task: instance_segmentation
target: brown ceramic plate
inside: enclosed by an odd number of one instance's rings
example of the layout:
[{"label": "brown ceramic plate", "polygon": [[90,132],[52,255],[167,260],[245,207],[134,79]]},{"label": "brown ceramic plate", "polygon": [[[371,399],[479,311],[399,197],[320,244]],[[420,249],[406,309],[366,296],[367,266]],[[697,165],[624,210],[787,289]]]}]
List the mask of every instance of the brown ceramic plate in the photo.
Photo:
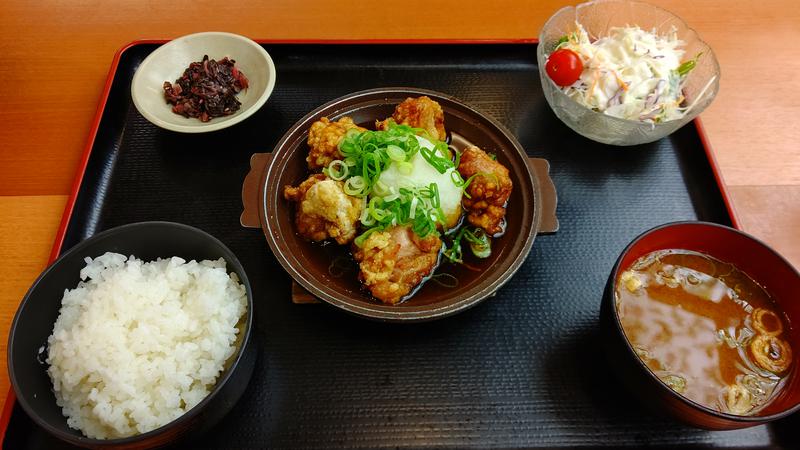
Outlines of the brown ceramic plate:
[{"label": "brown ceramic plate", "polygon": [[[351,313],[377,320],[403,322],[437,319],[465,310],[490,296],[516,272],[529,253],[537,233],[555,232],[559,226],[555,216],[556,192],[548,174],[549,166],[546,160],[530,158],[511,133],[495,120],[447,94],[412,88],[380,88],[353,93],[324,104],[301,119],[283,136],[272,153],[255,154],[251,160],[251,170],[244,182],[243,193],[244,211],[241,218],[242,226],[262,228],[273,253],[294,280],[318,298]],[[324,116],[334,120],[347,115],[362,126],[373,130],[375,120],[390,117],[396,105],[407,98],[427,95],[441,105],[445,114],[445,125],[452,145],[461,150],[469,143],[496,154],[499,161],[509,169],[514,186],[507,208],[507,229],[503,236],[494,240],[491,257],[478,263],[479,272],[443,263],[438,270],[454,274],[460,280],[457,287],[445,287],[429,281],[412,297],[399,305],[385,305],[371,298],[358,282],[356,272],[334,277],[329,270],[332,259],[341,254],[346,254],[348,248],[332,244],[322,245],[305,241],[295,233],[293,206],[283,199],[282,192],[285,185],[297,185],[309,175],[306,164],[308,131],[312,123]]]}]

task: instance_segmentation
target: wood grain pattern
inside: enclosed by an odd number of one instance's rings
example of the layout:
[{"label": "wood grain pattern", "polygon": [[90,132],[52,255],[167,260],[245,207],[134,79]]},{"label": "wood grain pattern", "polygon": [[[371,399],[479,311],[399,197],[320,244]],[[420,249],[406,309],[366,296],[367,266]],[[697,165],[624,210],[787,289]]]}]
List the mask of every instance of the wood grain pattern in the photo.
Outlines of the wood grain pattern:
[{"label": "wood grain pattern", "polygon": [[9,384],[6,367],[7,336],[18,305],[32,283],[46,266],[60,219],[60,213],[53,213],[63,209],[67,199],[65,195],[35,196],[0,197],[0,235],[0,272],[2,276],[0,283],[0,356],[0,411],[5,401],[5,395],[9,388]]},{"label": "wood grain pattern", "polygon": [[[121,1],[110,3],[82,0],[70,2],[7,0],[0,7],[0,28],[3,34],[0,95],[5,107],[0,110],[0,139],[7,147],[0,155],[0,195],[67,194],[111,58],[118,48],[136,38],[168,38],[202,30],[228,30],[258,38],[514,38],[535,37],[545,19],[566,2],[553,0],[534,2],[504,0],[488,6],[478,1],[406,1],[401,9],[387,3],[362,7],[359,2],[338,2],[335,8],[320,0],[255,2],[243,1],[212,11],[209,2],[153,2]],[[792,0],[775,0],[767,9],[757,0],[691,2],[687,0],[670,0],[657,3],[687,19],[715,49],[723,69],[720,95],[703,116],[727,182],[732,185],[800,185],[800,147],[793,144],[800,139],[800,128],[786,126],[800,111],[800,91],[791,88],[793,78],[800,69],[800,26],[800,11]],[[53,78],[51,68],[68,67]],[[770,70],[775,61],[780,61],[780,70]],[[425,20],[419,20],[420,11],[424,11]],[[185,11],[178,18],[173,11]]]},{"label": "wood grain pattern", "polygon": [[[207,1],[144,2],[137,0],[102,2],[97,0],[45,1],[6,0],[0,3],[0,94],[0,197],[0,229],[3,233],[0,255],[4,262],[0,269],[0,327],[4,337],[19,300],[44,265],[92,120],[114,52],[126,43],[139,38],[169,38],[196,31],[226,30],[257,38],[355,39],[372,38],[535,38],[542,24],[558,7],[575,2],[506,0],[489,3],[472,0],[407,0],[400,6],[393,3],[329,2],[317,0],[238,1],[219,8]],[[800,69],[800,11],[794,0],[759,1],[755,0],[666,0],[656,2],[686,19],[715,50],[722,66],[721,90],[714,104],[701,116],[745,230],[759,236],[800,266],[800,131],[800,91],[793,86]],[[0,374],[0,398],[5,394],[8,384],[5,369]],[[5,364],[5,339],[0,339],[0,364]]]},{"label": "wood grain pattern", "polygon": [[730,186],[730,193],[738,208],[737,215],[742,227],[747,230],[758,230],[757,236],[767,244],[780,250],[781,254],[796,267],[800,267],[800,246],[794,245],[786,245],[787,242],[797,242],[800,237],[800,186],[768,186]]}]

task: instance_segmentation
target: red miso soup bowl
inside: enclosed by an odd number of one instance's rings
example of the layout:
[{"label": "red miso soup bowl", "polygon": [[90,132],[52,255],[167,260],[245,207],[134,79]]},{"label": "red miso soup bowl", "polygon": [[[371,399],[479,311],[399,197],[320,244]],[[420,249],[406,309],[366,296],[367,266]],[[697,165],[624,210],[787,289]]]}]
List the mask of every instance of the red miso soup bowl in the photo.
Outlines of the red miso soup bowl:
[{"label": "red miso soup bowl", "polygon": [[696,251],[734,265],[764,288],[788,318],[790,330],[787,335],[795,360],[800,354],[800,274],[788,261],[762,242],[738,230],[717,224],[702,222],[675,222],[656,227],[640,235],[627,246],[617,260],[609,277],[605,290],[600,313],[604,344],[609,362],[625,384],[634,394],[655,411],[699,428],[721,430],[745,428],[780,419],[800,410],[800,369],[794,360],[779,391],[771,402],[753,415],[743,416],[719,412],[687,399],[663,383],[636,354],[623,329],[616,305],[615,294],[620,275],[642,256],[654,251],[668,249],[680,249]]}]

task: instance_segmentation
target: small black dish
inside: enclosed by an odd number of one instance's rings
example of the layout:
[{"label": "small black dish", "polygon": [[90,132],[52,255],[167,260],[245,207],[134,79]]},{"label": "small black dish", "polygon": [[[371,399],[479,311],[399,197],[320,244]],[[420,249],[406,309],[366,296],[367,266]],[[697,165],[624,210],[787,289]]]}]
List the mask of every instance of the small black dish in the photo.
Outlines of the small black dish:
[{"label": "small black dish", "polygon": [[[76,245],[60,257],[40,275],[24,297],[12,323],[8,344],[8,365],[11,384],[21,407],[40,426],[53,435],[73,445],[95,448],[146,448],[159,447],[207,430],[227,414],[243,393],[252,375],[257,355],[251,338],[253,302],[251,287],[242,265],[234,254],[220,241],[202,230],[186,225],[168,222],[142,222],[117,227],[98,234]],[[46,343],[59,313],[64,290],[74,288],[79,280],[79,272],[85,265],[84,258],[98,256],[109,251],[134,256],[145,261],[175,256],[179,256],[187,261],[224,258],[228,272],[235,272],[247,293],[247,312],[240,322],[240,334],[237,342],[238,350],[228,361],[214,388],[206,398],[179,418],[155,430],[132,437],[104,440],[85,437],[80,431],[69,428],[53,393],[51,381],[38,353]]]}]

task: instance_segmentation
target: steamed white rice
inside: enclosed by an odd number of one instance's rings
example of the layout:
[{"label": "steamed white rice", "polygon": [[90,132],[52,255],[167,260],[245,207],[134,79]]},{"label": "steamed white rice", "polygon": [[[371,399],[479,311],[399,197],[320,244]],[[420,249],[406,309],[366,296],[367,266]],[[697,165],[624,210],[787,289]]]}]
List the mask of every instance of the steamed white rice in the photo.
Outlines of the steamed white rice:
[{"label": "steamed white rice", "polygon": [[153,430],[179,417],[206,397],[212,389],[225,361],[233,354],[238,331],[236,325],[247,309],[246,292],[234,274],[228,275],[224,260],[189,262],[177,257],[149,262],[115,253],[108,253],[96,258],[86,258],[87,265],[80,272],[81,281],[75,289],[65,291],[59,316],[48,340],[48,372],[53,383],[55,396],[70,427],[81,430],[86,436],[104,439],[130,436]]}]

